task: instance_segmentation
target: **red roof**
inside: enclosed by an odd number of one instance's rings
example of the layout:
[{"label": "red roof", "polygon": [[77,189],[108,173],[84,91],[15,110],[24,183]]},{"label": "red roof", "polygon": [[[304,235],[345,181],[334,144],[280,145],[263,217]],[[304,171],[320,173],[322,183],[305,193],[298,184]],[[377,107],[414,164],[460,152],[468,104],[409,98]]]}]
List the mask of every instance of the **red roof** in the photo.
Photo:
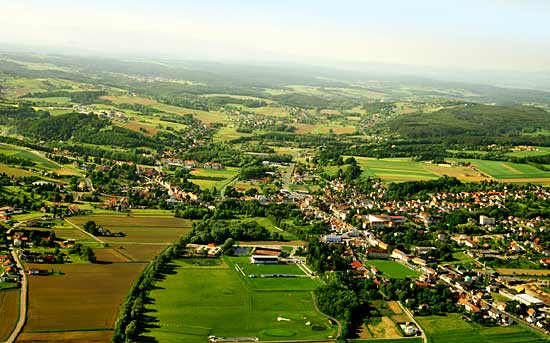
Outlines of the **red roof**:
[{"label": "red roof", "polygon": [[363,267],[363,264],[359,261],[354,261],[351,263],[352,267],[357,268]]}]

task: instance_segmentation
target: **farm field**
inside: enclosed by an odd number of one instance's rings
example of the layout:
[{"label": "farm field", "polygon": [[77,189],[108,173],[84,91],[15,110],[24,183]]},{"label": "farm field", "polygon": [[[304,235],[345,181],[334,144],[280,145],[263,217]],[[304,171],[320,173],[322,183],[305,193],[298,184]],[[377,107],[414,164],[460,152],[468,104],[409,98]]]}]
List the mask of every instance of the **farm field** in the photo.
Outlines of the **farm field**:
[{"label": "farm field", "polygon": [[225,169],[221,170],[208,169],[200,168],[193,169],[190,174],[198,178],[190,178],[189,181],[198,185],[203,189],[213,188],[220,189],[226,184],[232,180],[239,172],[239,168],[233,167],[225,167]]},{"label": "farm field", "polygon": [[439,176],[427,169],[426,163],[412,161],[407,158],[394,158],[380,159],[361,157],[354,157],[357,161],[363,172],[363,176],[377,177],[380,178],[384,181],[403,181],[426,180],[435,179]]},{"label": "farm field", "polygon": [[155,244],[155,245],[150,244],[146,245],[140,244],[112,244],[113,248],[120,254],[126,257],[131,261],[136,262],[148,262],[158,255],[163,250],[168,246]]},{"label": "farm field", "polygon": [[22,333],[18,338],[18,342],[23,342],[34,343],[38,342],[49,343],[57,342],[74,343],[86,342],[93,343],[106,343],[110,341],[114,331],[112,330],[96,330],[92,331],[80,331],[58,332]]},{"label": "farm field", "polygon": [[506,162],[470,159],[459,159],[458,161],[470,162],[473,165],[480,171],[489,176],[497,180],[505,182],[521,182],[546,183],[550,183],[550,172],[543,171],[531,165]]},{"label": "farm field", "polygon": [[[242,275],[226,263],[210,266],[200,266],[180,260],[174,262],[178,268],[176,274],[170,274],[159,284],[160,288],[154,290],[149,294],[155,301],[150,307],[154,312],[150,312],[158,321],[159,327],[151,329],[143,340],[154,338],[160,342],[204,342],[208,335],[231,337],[257,337],[261,340],[314,339],[322,340],[335,335],[335,328],[330,327],[327,319],[314,310],[311,293],[307,291],[255,291],[250,289]],[[324,325],[327,329],[323,331],[312,330],[312,325]],[[279,316],[284,320],[276,320]]]},{"label": "farm field", "polygon": [[2,314],[2,318],[0,321],[0,341],[2,341],[9,336],[15,326],[18,319],[19,307],[19,289],[15,290],[6,290],[0,291],[0,313]]},{"label": "farm field", "polygon": [[397,262],[390,260],[372,260],[370,259],[364,262],[367,265],[373,265],[377,267],[381,272],[391,278],[395,278],[400,279],[410,277],[417,277],[421,274],[408,268]]},{"label": "farm field", "polygon": [[103,241],[115,244],[134,243],[160,243],[169,244],[190,230],[192,221],[171,216],[137,216],[115,215],[91,215],[87,216],[72,217],[68,220],[81,227],[86,222],[91,220],[114,233],[122,232],[126,236],[120,237],[100,237]]},{"label": "farm field", "polygon": [[[145,263],[114,263],[110,264],[73,264],[57,265],[53,267],[54,271],[62,273],[62,275],[42,276],[29,276],[29,285],[28,319],[23,332],[58,331],[86,331],[100,329],[112,329],[119,309],[125,298],[130,287],[136,278],[146,265]],[[40,268],[44,266],[29,264],[30,268]]]},{"label": "farm field", "polygon": [[417,322],[422,326],[431,343],[467,343],[471,342],[488,343],[498,342],[501,343],[548,342],[533,331],[518,325],[506,327],[483,327],[479,325],[468,323],[462,320],[460,314],[450,314],[447,316],[438,316],[416,317]]}]

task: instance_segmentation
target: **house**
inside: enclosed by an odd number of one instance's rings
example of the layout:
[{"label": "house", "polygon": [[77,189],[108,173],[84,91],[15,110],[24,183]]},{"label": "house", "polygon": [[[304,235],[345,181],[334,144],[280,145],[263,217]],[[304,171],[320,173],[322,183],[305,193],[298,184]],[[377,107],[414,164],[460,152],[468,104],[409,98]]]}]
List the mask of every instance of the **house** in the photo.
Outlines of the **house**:
[{"label": "house", "polygon": [[516,294],[514,298],[519,302],[524,304],[528,306],[533,306],[540,307],[544,306],[544,302],[541,300],[537,298],[527,294]]},{"label": "house", "polygon": [[324,241],[327,243],[341,243],[342,241],[342,236],[338,235],[328,235],[324,236]]},{"label": "house", "polygon": [[223,165],[221,163],[217,162],[205,162],[203,166],[204,169],[209,169],[220,170],[224,169]]}]

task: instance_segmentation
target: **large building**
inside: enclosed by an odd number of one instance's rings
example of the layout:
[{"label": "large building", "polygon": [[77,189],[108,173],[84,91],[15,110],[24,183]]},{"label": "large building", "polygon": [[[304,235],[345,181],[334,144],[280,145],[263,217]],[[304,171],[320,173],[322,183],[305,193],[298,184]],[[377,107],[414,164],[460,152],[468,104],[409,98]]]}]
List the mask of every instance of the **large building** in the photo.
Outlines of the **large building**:
[{"label": "large building", "polygon": [[279,262],[279,257],[277,256],[256,255],[255,255],[251,255],[250,262],[253,264],[278,264]]}]

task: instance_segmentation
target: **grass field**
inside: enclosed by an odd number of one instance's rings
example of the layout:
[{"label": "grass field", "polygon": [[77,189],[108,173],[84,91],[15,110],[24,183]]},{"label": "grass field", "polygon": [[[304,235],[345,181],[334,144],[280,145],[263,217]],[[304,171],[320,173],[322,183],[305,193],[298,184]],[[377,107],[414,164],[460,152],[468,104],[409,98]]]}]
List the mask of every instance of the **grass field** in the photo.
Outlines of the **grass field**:
[{"label": "grass field", "polygon": [[[335,328],[328,326],[328,319],[314,311],[311,293],[307,291],[255,291],[250,288],[245,279],[236,270],[224,263],[212,266],[199,266],[176,260],[177,272],[169,275],[159,284],[160,288],[152,291],[149,295],[155,300],[151,308],[154,312],[149,313],[158,319],[159,327],[153,329],[146,335],[160,342],[175,342],[202,343],[211,335],[231,337],[257,337],[261,340],[302,339],[324,339],[335,334]],[[314,331],[307,322],[328,327],[323,331]],[[278,317],[291,319],[278,321]]]},{"label": "grass field", "polygon": [[[363,176],[377,177],[385,181],[402,181],[425,180],[435,179],[439,176],[427,169],[425,163],[412,161],[407,158],[396,158],[380,159],[361,157],[354,157],[357,161],[363,172]],[[338,167],[330,167],[326,172],[335,173],[338,169]]]},{"label": "grass field", "polygon": [[[53,269],[64,274],[51,276],[29,276],[29,291],[28,316],[24,331],[28,332],[51,331],[55,330],[62,331],[86,331],[94,329],[112,329],[119,309],[126,296],[131,285],[146,265],[143,263],[114,263],[110,264],[73,264],[55,265]],[[43,268],[43,266],[30,264],[30,268]]]},{"label": "grass field", "polygon": [[408,268],[397,262],[389,260],[368,260],[364,262],[367,265],[373,265],[377,267],[383,274],[389,277],[398,279],[410,277],[412,278],[420,276],[421,274]]},{"label": "grass field", "polygon": [[416,317],[417,321],[423,328],[431,343],[468,343],[472,342],[485,343],[522,343],[527,342],[531,343],[540,342],[548,342],[534,332],[524,327],[518,325],[506,327],[483,327],[479,325],[467,323],[460,318],[461,314],[450,314],[447,316],[438,316]]},{"label": "grass field", "polygon": [[543,171],[531,165],[497,161],[469,159],[461,159],[458,161],[464,161],[469,162],[477,168],[481,172],[499,181],[512,182],[550,183],[550,172]]},{"label": "grass field", "polygon": [[255,221],[259,224],[267,229],[271,232],[276,232],[283,235],[283,239],[290,240],[294,240],[298,238],[293,234],[285,231],[284,231],[277,229],[277,228],[269,218],[265,217],[253,217],[251,218],[245,218],[241,220],[244,221]]},{"label": "grass field", "polygon": [[[226,167],[222,170],[218,170],[199,168],[193,169],[190,174],[198,178],[195,179],[189,179],[189,181],[196,184],[203,189],[215,188],[219,190],[226,184],[232,180],[239,172],[239,168],[233,167]],[[219,180],[215,179],[213,180],[207,178],[219,178]]]},{"label": "grass field", "polygon": [[2,315],[0,321],[0,342],[7,338],[14,328],[19,316],[19,290],[4,290],[0,292],[0,312]]}]

